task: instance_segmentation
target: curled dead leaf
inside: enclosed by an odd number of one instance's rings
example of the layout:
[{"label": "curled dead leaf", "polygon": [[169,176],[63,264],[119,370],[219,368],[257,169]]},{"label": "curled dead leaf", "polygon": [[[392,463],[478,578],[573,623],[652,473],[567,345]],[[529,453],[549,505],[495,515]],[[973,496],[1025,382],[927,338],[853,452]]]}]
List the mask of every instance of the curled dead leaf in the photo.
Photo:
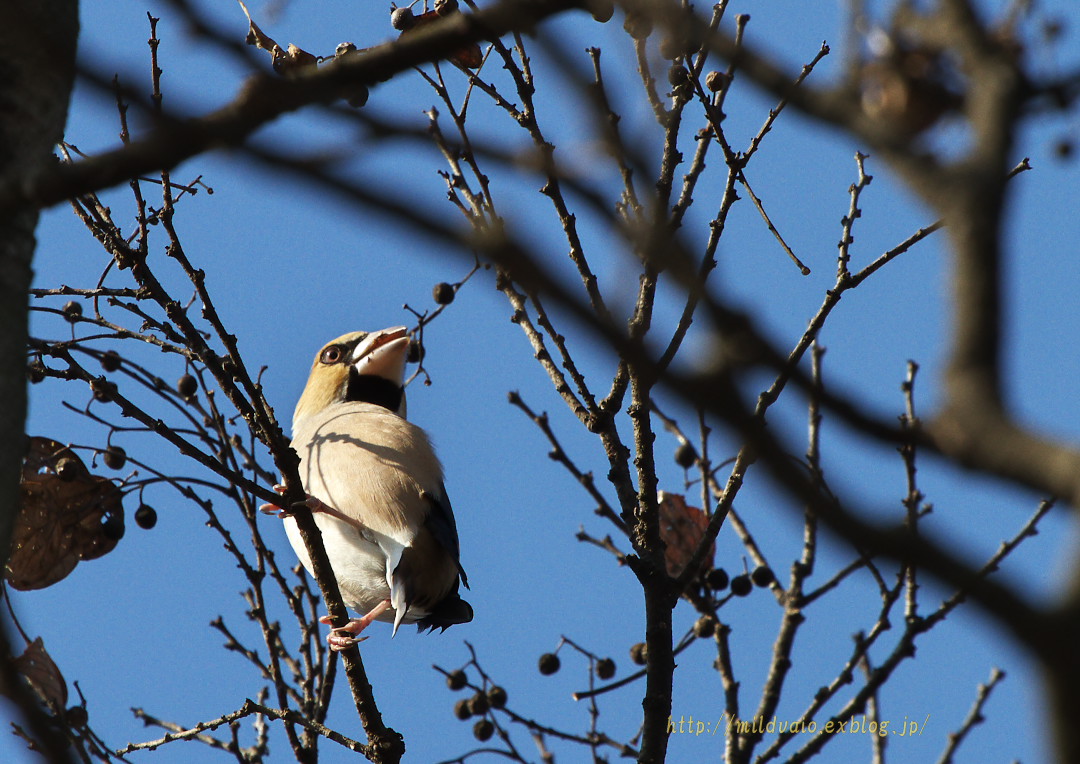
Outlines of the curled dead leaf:
[{"label": "curled dead leaf", "polygon": [[[676,579],[689,562],[701,541],[708,523],[708,516],[700,509],[687,504],[684,496],[663,491],[658,491],[659,505],[660,535],[666,546],[665,555],[665,564],[668,575]],[[704,573],[712,567],[715,550],[713,543],[702,562],[700,573]]]},{"label": "curled dead leaf", "polygon": [[33,642],[28,644],[25,651],[12,661],[17,672],[23,676],[45,704],[49,706],[54,712],[58,712],[67,706],[68,695],[66,682],[58,668],[45,649],[42,640],[39,636]]},{"label": "curled dead leaf", "polygon": [[281,74],[286,75],[311,67],[317,67],[318,57],[290,43],[287,48],[283,48],[272,38],[260,29],[254,21],[243,0],[238,1],[249,22],[249,28],[245,40],[247,44],[269,52],[271,56],[273,69]]},{"label": "curled dead leaf", "polygon": [[[440,8],[422,13],[414,17],[407,28],[401,31],[400,37],[404,37],[409,34],[446,16],[459,12],[455,3],[447,8]],[[482,50],[478,44],[473,43],[457,50],[448,58],[463,67],[475,69],[479,68],[483,62]]]},{"label": "curled dead leaf", "polygon": [[861,104],[864,112],[873,119],[886,123],[909,136],[914,136],[932,127],[946,114],[962,107],[963,98],[949,87],[940,52],[926,48],[906,46],[892,40],[884,54],[866,63],[860,72]]},{"label": "curled dead leaf", "polygon": [[5,576],[14,589],[27,590],[44,588],[63,579],[72,571],[80,560],[96,559],[114,549],[123,529],[122,491],[112,480],[91,474],[80,458],[67,446],[48,438],[32,437],[23,465],[20,483],[20,506],[14,529],[11,555],[5,569]]}]

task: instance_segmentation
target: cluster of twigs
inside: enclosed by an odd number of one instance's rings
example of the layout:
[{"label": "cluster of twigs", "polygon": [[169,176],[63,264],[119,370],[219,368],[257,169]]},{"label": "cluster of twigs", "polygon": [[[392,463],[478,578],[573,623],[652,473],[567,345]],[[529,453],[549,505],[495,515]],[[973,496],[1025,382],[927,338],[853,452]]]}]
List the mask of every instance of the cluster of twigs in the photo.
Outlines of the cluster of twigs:
[{"label": "cluster of twigs", "polygon": [[[283,501],[267,487],[286,477],[286,503],[303,495],[295,470],[296,457],[263,395],[258,373],[252,373],[216,310],[205,271],[192,264],[174,222],[184,196],[210,190],[200,180],[180,185],[165,171],[157,178],[136,178],[130,182],[135,224],[128,232],[95,192],[72,199],[72,208],[109,256],[94,286],[34,289],[35,311],[61,318],[59,336],[30,338],[28,368],[32,383],[52,378],[88,385],[85,405],[63,404],[105,428],[104,444],[74,447],[127,474],[119,483],[123,493],[141,496],[152,486],[168,486],[205,513],[207,525],[218,533],[249,585],[243,593],[246,618],[258,626],[264,642],[259,648],[245,643],[223,617],[210,624],[224,636],[224,647],[245,657],[265,685],[235,712],[186,728],[138,709],[138,717],[169,732],[162,738],[131,744],[111,752],[101,747],[81,755],[105,759],[192,738],[254,762],[267,754],[267,719],[281,720],[291,748],[299,761],[314,757],[320,737],[364,753],[400,746],[400,737],[382,725],[357,653],[344,654],[345,669],[360,714],[367,726],[370,741],[361,744],[323,725],[337,676],[337,657],[325,648],[317,624],[321,598],[298,569],[282,568],[265,542],[259,523],[261,503]],[[193,477],[163,472],[155,462],[156,449],[146,447],[146,437],[160,438],[204,470]],[[152,104],[163,108],[155,17],[151,17]],[[332,576],[323,574],[321,595],[340,619],[345,613]],[[240,746],[237,722],[252,717],[257,740],[249,747]],[[122,139],[128,142],[127,105],[116,88]],[[282,602],[295,620],[295,628],[284,628],[273,616]],[[182,373],[174,385],[162,379],[163,357]],[[155,207],[144,195],[146,186],[161,188],[161,206]],[[439,308],[415,312],[419,328],[438,315]],[[164,238],[165,261],[150,257],[159,235]],[[226,739],[214,737],[211,732],[226,725],[231,733]],[[63,145],[64,158],[70,162],[78,148]],[[272,470],[261,463],[268,451],[275,462]],[[85,731],[67,734],[73,740],[89,740]],[[323,571],[330,570],[322,553]]]},{"label": "cluster of twigs", "polygon": [[[877,694],[896,668],[914,653],[914,643],[967,597],[968,583],[925,615],[919,611],[917,564],[905,560],[891,573],[882,569],[876,553],[855,544],[853,559],[810,588],[816,570],[818,526],[824,507],[859,516],[835,497],[821,468],[819,431],[823,402],[850,415],[850,409],[825,392],[819,369],[823,350],[813,342],[842,297],[942,227],[940,220],[919,230],[860,269],[851,270],[851,246],[862,194],[872,180],[863,153],[855,153],[858,175],[850,190],[850,207],[842,217],[836,281],[802,336],[785,356],[770,348],[750,325],[710,294],[707,285],[729,212],[744,190],[779,245],[805,276],[809,271],[786,243],[748,179],[751,160],[794,94],[830,49],[825,44],[792,82],[743,151],[732,148],[723,126],[724,99],[739,75],[742,39],[750,17],[738,16],[727,70],[706,71],[710,52],[700,44],[717,30],[728,4],[720,1],[707,22],[695,18],[687,7],[657,11],[628,3],[625,25],[639,66],[641,97],[648,100],[663,135],[651,146],[628,146],[622,139],[597,47],[587,51],[593,74],[587,79],[557,46],[544,47],[566,78],[573,79],[623,183],[616,202],[560,166],[557,150],[545,136],[533,95],[543,91],[521,34],[490,43],[487,71],[464,71],[469,87],[456,101],[444,64],[423,75],[442,101],[441,111],[429,110],[429,132],[447,162],[448,199],[472,224],[477,242],[500,242],[487,250],[500,267],[497,284],[507,298],[537,360],[580,425],[596,436],[606,460],[607,490],[565,452],[546,413],[536,414],[516,392],[509,397],[550,440],[550,457],[563,465],[632,550],[623,552],[609,534],[600,540],[583,531],[577,537],[610,552],[639,579],[645,595],[647,678],[640,748],[619,744],[643,761],[663,760],[669,729],[674,643],[670,613],[681,595],[702,613],[694,632],[714,638],[729,719],[768,719],[778,708],[799,631],[812,605],[861,572],[875,582],[882,605],[831,682],[817,692],[793,726],[800,729],[828,714],[817,735],[783,734],[767,742],[761,732],[728,731],[725,761],[769,760],[784,753],[802,762],[831,742],[838,722],[869,711],[876,725]],[[590,347],[571,340],[548,305],[553,286],[537,274],[542,256],[523,257],[519,242],[506,233],[492,179],[499,161],[477,149],[484,141],[471,135],[468,114],[483,95],[507,117],[507,130],[523,130],[551,212],[580,280],[579,290],[560,283],[556,301],[606,337],[619,353],[619,363],[606,396],[595,393],[574,359]],[[747,714],[729,641],[736,624],[723,621],[719,610],[735,593],[718,596],[709,586],[713,542],[724,523],[733,527],[782,612],[769,673],[753,713]],[[773,578],[764,549],[733,504],[754,462],[761,459],[773,473],[798,474],[805,503],[803,549],[786,586]],[[679,573],[670,574],[673,540],[665,538],[654,450],[656,418],[689,450],[709,520]],[[701,384],[680,389],[698,410],[701,438],[692,439],[660,411],[653,392],[680,352],[692,322],[703,319],[719,328],[734,360]],[[578,197],[615,237],[598,245],[639,269],[637,300],[621,328],[591,265],[570,197]],[[811,401],[810,443],[804,463],[798,467],[765,427],[765,414],[794,380]],[[901,522],[907,538],[917,539],[919,518],[928,511],[914,478],[920,428],[914,412],[914,364],[905,385],[907,411],[899,430],[869,427],[899,445],[909,478]],[[695,257],[680,237],[711,151],[722,153],[723,193],[708,226],[707,244]],[[726,399],[739,400],[734,377],[739,365],[775,365],[778,374],[751,410],[741,412]],[[653,322],[660,278],[672,279],[687,294],[679,324],[667,333]],[[746,438],[736,457],[717,466],[710,460],[710,435],[725,419]],[[986,579],[1052,507],[1045,501],[1031,519],[981,567],[970,571],[971,580]],[[657,74],[649,36],[658,27],[660,55],[670,61],[666,76]],[[498,708],[538,740],[553,731]],[[509,90],[485,77],[493,57],[509,75]],[[902,601],[904,627],[888,649],[881,647]],[[495,725],[508,759],[524,761],[504,727]],[[842,702],[839,695],[861,668],[865,680]],[[642,350],[649,334],[663,351],[651,356]],[[576,742],[596,748],[596,726]],[[696,146],[688,163],[679,149],[691,141]],[[812,351],[812,373],[799,370],[808,351]],[[887,651],[879,664],[871,663],[870,649]],[[728,462],[733,462],[725,482],[717,473]],[[452,124],[452,140],[443,128],[444,113]],[[634,433],[629,444],[620,433],[625,425]],[[671,89],[663,94],[657,83],[666,80]],[[1026,159],[1010,176],[1028,168]]]},{"label": "cluster of twigs", "polygon": [[[923,16],[905,6],[889,24],[898,37],[892,58],[869,60],[853,50],[842,83],[811,88],[815,67],[831,50],[824,44],[793,77],[744,42],[749,16],[736,16],[733,35],[721,31],[729,0],[702,18],[686,2],[619,2],[639,77],[638,95],[649,104],[657,129],[654,143],[634,146],[624,137],[605,55],[591,47],[580,61],[549,40],[527,41],[522,31],[537,20],[582,4],[601,22],[613,16],[609,3],[525,3],[516,18],[512,2],[469,13],[398,44],[280,81],[259,81],[231,108],[189,125],[192,141],[175,142],[179,126],[162,119],[159,155],[153,138],[136,145],[102,175],[103,158],[78,163],[24,191],[40,202],[77,192],[73,208],[110,257],[94,287],[34,290],[45,306],[70,297],[72,307],[40,307],[71,323],[71,337],[31,339],[30,376],[86,383],[91,391],[82,412],[109,429],[102,454],[124,437],[159,436],[208,471],[211,478],[165,475],[146,460],[129,460],[138,471],[122,483],[127,492],[166,483],[202,509],[247,578],[246,613],[262,630],[265,654],[243,642],[223,619],[214,622],[228,648],[244,656],[267,684],[234,712],[186,729],[140,711],[167,735],[117,750],[114,756],[190,738],[253,761],[266,754],[266,719],[280,720],[297,760],[310,760],[321,737],[383,762],[401,758],[401,737],[383,724],[356,651],[344,652],[345,670],[368,741],[358,742],[323,726],[337,665],[320,643],[314,623],[320,594],[336,620],[346,616],[309,515],[297,514],[315,563],[318,594],[280,568],[263,543],[255,520],[259,501],[279,501],[265,486],[284,474],[289,502],[302,497],[293,455],[258,384],[214,307],[205,274],[188,257],[173,224],[179,200],[206,187],[173,182],[169,173],[130,181],[137,225],[126,232],[93,190],[105,179],[174,162],[220,138],[238,142],[259,124],[281,113],[487,39],[480,66],[439,64],[419,72],[440,99],[422,130],[352,115],[375,132],[432,141],[442,154],[449,203],[468,221],[467,233],[299,158],[253,149],[253,157],[314,179],[355,202],[410,221],[423,233],[463,245],[472,268],[453,291],[489,263],[534,356],[580,427],[595,437],[607,485],[565,453],[553,423],[514,393],[510,400],[534,422],[615,535],[578,537],[611,553],[641,583],[646,637],[637,651],[640,671],[598,687],[600,657],[563,638],[590,660],[589,725],[584,734],[565,731],[513,712],[470,646],[469,677],[445,670],[453,689],[469,688],[477,738],[498,737],[502,747],[472,750],[457,761],[491,750],[515,762],[528,759],[510,730],[523,727],[548,761],[550,738],[657,763],[666,759],[676,655],[695,641],[712,639],[726,717],[733,722],[770,718],[788,689],[795,648],[814,606],[860,576],[871,581],[880,602],[831,680],[805,701],[797,722],[819,724],[816,734],[767,736],[753,724],[728,726],[725,761],[809,760],[835,739],[835,723],[863,713],[880,725],[879,694],[919,640],[968,598],[975,599],[1045,660],[1064,652],[1058,641],[1037,641],[1060,613],[1036,611],[989,577],[1053,506],[1048,500],[987,561],[972,568],[919,530],[927,505],[917,483],[916,456],[925,449],[1044,491],[1075,497],[1076,475],[1034,463],[1058,446],[1019,430],[1003,408],[996,379],[998,306],[993,282],[1000,260],[999,213],[1004,185],[1026,162],[1009,171],[1012,130],[1025,103],[1037,103],[1051,91],[1067,101],[1076,85],[1068,80],[1025,92],[1015,55],[959,0]],[[840,227],[835,281],[791,348],[781,348],[709,288],[730,212],[745,193],[784,254],[802,274],[809,273],[768,211],[767,194],[754,189],[752,162],[778,119],[791,107],[844,128],[894,165],[942,216],[857,269],[851,249],[864,195],[872,180],[861,152]],[[916,416],[913,363],[904,384],[905,410],[899,426],[878,420],[824,385],[818,334],[844,296],[943,227],[949,229],[958,264],[958,331],[946,415],[928,424]],[[826,415],[899,448],[908,480],[891,526],[870,524],[863,508],[833,490],[822,465],[821,422]],[[720,576],[711,555],[723,527],[733,529],[777,607],[778,624],[767,675],[756,702],[744,697],[731,642],[740,625],[722,609],[747,589]],[[568,170],[546,131],[537,95],[548,87],[532,62],[533,50],[572,84],[621,183],[615,195]],[[803,545],[785,584],[771,572],[780,568],[750,517],[733,506],[746,481],[759,475],[778,484],[801,514]],[[524,167],[538,178],[577,281],[560,280],[536,245],[514,230],[499,194],[499,177]],[[732,85],[745,80],[778,96],[756,134],[741,149],[725,129],[724,110]],[[688,488],[699,486],[703,510],[665,510],[657,460],[661,427],[681,443]],[[972,123],[972,155],[952,164],[927,163],[917,136],[948,112]],[[643,678],[641,728],[625,743],[599,728],[599,697],[634,687]],[[766,425],[766,415],[778,399],[800,395],[809,405],[809,441],[802,459]],[[638,289],[629,314],[620,316],[593,265],[599,247],[637,270]],[[525,150],[512,156],[489,146],[470,119],[481,99],[524,137]],[[695,323],[718,337],[716,357],[702,371],[677,364]],[[586,379],[579,360],[600,342],[618,359],[605,391]],[[823,572],[817,546],[823,523],[848,542],[847,561]],[[967,78],[958,84],[931,66],[910,75],[914,55],[962,59]],[[157,234],[192,297],[185,300],[148,255]],[[139,352],[147,345],[175,358],[184,375],[174,389]],[[973,726],[1000,675],[995,672],[942,755],[946,762]],[[292,638],[268,615],[270,590],[285,601],[299,629]],[[708,162],[721,190],[708,215],[694,217]],[[671,613],[683,598],[700,614],[691,632],[677,639]],[[656,310],[664,285],[680,294],[675,326],[663,327]],[[1006,464],[984,436],[993,432],[1033,453]],[[919,580],[929,573],[950,586],[950,595],[930,606],[920,594]],[[670,394],[693,410],[697,435],[663,410]],[[773,380],[748,403],[745,371],[764,368]],[[598,245],[577,227],[583,210],[611,235]],[[691,542],[673,543],[668,521],[674,517],[698,528]],[[163,115],[156,37],[152,32],[153,108]],[[716,458],[718,431],[738,441],[731,458]],[[242,747],[236,723],[251,717],[256,743]],[[143,198],[150,183],[161,186],[160,207]],[[251,539],[241,545],[231,527],[238,519]],[[261,448],[273,454],[274,470],[258,465]],[[896,112],[896,87],[904,92],[908,111]],[[439,313],[415,312],[421,327]],[[126,105],[117,99],[126,144]],[[230,503],[228,520],[215,500]]]}]

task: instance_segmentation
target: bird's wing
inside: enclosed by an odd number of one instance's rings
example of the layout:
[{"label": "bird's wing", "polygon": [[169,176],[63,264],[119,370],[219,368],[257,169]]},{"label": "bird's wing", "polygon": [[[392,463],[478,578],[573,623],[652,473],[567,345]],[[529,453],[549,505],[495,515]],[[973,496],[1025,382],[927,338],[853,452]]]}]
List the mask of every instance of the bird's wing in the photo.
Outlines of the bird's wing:
[{"label": "bird's wing", "polygon": [[460,563],[460,546],[456,523],[452,508],[444,487],[440,485],[440,491],[435,495],[425,492],[424,497],[428,501],[429,511],[425,520],[425,526],[438,542],[451,556],[456,566],[462,582],[466,588],[469,588],[467,577]]}]

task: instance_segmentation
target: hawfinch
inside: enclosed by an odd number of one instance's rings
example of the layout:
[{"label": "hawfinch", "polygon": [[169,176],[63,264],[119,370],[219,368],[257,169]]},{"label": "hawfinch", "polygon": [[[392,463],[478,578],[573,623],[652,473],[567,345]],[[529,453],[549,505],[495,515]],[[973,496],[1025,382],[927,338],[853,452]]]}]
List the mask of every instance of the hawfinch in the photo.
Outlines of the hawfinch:
[{"label": "hawfinch", "polygon": [[[327,344],[317,353],[305,388],[294,412],[292,445],[300,457],[300,475],[309,497],[305,504],[312,510],[345,604],[364,616],[330,632],[327,640],[333,650],[342,649],[361,640],[355,637],[374,620],[392,622],[394,635],[401,623],[416,623],[421,631],[471,621],[472,607],[458,595],[459,581],[469,587],[459,559],[459,543],[453,511],[444,489],[442,468],[424,431],[405,419],[404,369],[409,342],[404,326],[373,332],[351,332]],[[284,517],[285,531],[302,564],[311,572],[311,561],[294,519],[269,504],[263,508]]]}]

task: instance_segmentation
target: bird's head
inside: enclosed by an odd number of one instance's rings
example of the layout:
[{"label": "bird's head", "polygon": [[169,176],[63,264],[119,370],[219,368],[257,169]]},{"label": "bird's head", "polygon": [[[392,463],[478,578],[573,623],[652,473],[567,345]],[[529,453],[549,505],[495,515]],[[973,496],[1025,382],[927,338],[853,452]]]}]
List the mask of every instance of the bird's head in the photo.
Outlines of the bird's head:
[{"label": "bird's head", "polygon": [[382,406],[405,417],[404,372],[409,343],[406,327],[393,327],[376,332],[355,332],[344,335],[324,345],[315,357],[307,384],[294,411],[293,428],[303,418],[320,412],[332,404],[343,402],[366,402]]}]

